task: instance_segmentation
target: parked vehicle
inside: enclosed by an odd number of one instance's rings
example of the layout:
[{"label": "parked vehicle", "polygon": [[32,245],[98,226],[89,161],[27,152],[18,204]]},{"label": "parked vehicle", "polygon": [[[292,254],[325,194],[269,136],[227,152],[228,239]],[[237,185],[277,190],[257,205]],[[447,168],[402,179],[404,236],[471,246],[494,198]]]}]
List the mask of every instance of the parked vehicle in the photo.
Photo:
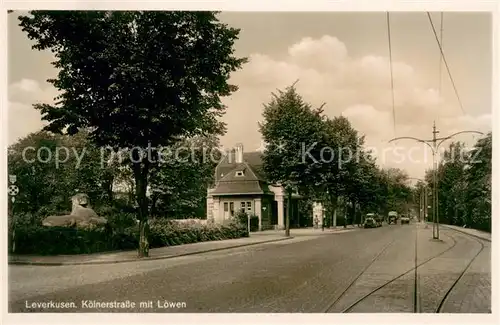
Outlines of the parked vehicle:
[{"label": "parked vehicle", "polygon": [[372,217],[366,217],[364,223],[364,228],[374,228],[378,227],[376,220]]},{"label": "parked vehicle", "polygon": [[368,213],[365,218],[367,218],[365,219],[371,218],[375,220],[376,227],[381,227],[382,225],[383,219],[384,218],[376,213]]},{"label": "parked vehicle", "polygon": [[401,218],[401,224],[409,224],[410,222],[410,218],[404,215],[402,215]]},{"label": "parked vehicle", "polygon": [[388,223],[391,224],[397,224],[398,213],[395,211],[390,211],[388,214]]}]

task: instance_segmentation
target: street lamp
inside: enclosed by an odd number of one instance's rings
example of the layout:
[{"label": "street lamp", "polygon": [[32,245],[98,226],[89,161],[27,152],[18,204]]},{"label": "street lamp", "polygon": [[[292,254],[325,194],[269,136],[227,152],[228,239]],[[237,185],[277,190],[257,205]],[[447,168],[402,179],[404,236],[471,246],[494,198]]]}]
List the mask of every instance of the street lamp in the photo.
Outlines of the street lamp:
[{"label": "street lamp", "polygon": [[423,182],[423,190],[420,194],[419,211],[419,222],[421,221],[420,218],[424,220],[425,223],[426,219],[426,215],[427,209],[424,207],[426,207],[427,187],[426,182],[425,180],[420,178],[408,177],[408,179],[417,180]]},{"label": "street lamp", "polygon": [[399,137],[389,140],[389,144],[390,143],[397,140],[407,139],[416,141],[425,144],[431,148],[433,160],[433,189],[434,195],[432,195],[433,199],[433,238],[435,239],[439,239],[439,223],[438,208],[437,181],[438,183],[437,174],[437,167],[436,156],[439,148],[441,144],[445,141],[450,139],[455,136],[460,134],[471,133],[483,135],[484,133],[477,131],[463,131],[457,132],[446,137],[438,138],[435,136],[440,132],[436,130],[435,121],[433,127],[433,138],[430,140],[421,139],[413,137]]}]

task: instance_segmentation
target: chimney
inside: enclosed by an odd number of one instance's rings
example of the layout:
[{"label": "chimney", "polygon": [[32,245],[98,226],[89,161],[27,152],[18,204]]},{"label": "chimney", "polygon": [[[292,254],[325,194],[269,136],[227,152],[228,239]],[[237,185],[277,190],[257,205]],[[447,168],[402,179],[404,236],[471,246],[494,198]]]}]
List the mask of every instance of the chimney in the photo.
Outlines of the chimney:
[{"label": "chimney", "polygon": [[243,161],[243,144],[239,143],[238,143],[235,148],[235,162],[238,163],[242,163]]}]

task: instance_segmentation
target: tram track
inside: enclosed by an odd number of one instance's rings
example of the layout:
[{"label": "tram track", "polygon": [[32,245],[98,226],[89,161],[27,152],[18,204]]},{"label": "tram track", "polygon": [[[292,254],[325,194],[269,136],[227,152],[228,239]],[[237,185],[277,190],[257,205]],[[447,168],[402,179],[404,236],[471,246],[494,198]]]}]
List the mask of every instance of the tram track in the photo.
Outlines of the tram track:
[{"label": "tram track", "polygon": [[[374,294],[398,280],[412,273],[413,271],[413,278],[412,313],[421,313],[420,293],[419,268],[430,263],[434,260],[442,256],[446,253],[451,251],[457,245],[457,241],[453,235],[446,236],[452,240],[452,245],[451,245],[440,253],[430,257],[421,262],[418,262],[418,231],[416,231],[415,238],[414,266],[411,268],[378,286],[351,303],[346,307],[342,309],[341,313],[348,313],[353,312],[354,308],[366,300]],[[463,233],[450,229],[449,231],[468,237],[478,242],[481,246],[460,273],[458,277],[454,281],[440,300],[435,310],[435,313],[442,313],[446,302],[448,298],[472,264],[484,249],[484,245],[481,240]],[[325,313],[330,312],[335,305],[342,299],[351,288],[353,288],[359,279],[378,259],[382,254],[380,253],[364,268],[333,302],[328,305],[324,310]]]},{"label": "tram track", "polygon": [[[434,255],[419,263],[416,254],[414,261],[414,266],[402,273],[372,290],[344,308],[340,313],[349,313],[357,306],[375,293],[386,287],[392,283],[413,272],[414,272],[415,279],[414,277],[413,312],[419,312],[418,284],[418,268],[441,256],[455,247],[458,242],[452,237],[448,237],[452,240],[453,244],[449,247],[438,254]],[[323,313],[328,313],[355,284],[362,275],[368,270],[371,265],[373,265],[381,254],[380,254],[359,274],[337,298],[324,309]],[[417,252],[417,241],[418,231],[416,231],[415,252]]]},{"label": "tram track", "polygon": [[463,270],[450,287],[446,292],[442,299],[440,301],[435,311],[435,313],[442,313],[446,302],[449,296],[463,277],[472,264],[483,251],[485,247],[484,243],[479,239],[475,238],[475,236],[468,236],[480,244],[480,248],[478,251],[471,259]]}]

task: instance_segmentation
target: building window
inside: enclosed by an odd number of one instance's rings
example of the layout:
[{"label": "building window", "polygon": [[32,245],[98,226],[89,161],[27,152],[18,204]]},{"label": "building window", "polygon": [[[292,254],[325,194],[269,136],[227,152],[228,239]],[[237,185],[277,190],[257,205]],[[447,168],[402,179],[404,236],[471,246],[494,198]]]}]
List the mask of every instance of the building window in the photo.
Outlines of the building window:
[{"label": "building window", "polygon": [[247,210],[250,211],[251,211],[251,206],[252,208],[251,202],[246,202]]},{"label": "building window", "polygon": [[244,176],[244,175],[243,171],[237,171],[236,174],[236,176],[240,177]]},{"label": "building window", "polygon": [[228,204],[226,201],[224,204],[224,212],[228,212]]},{"label": "building window", "polygon": [[234,214],[234,202],[230,202],[230,215],[233,216]]}]

